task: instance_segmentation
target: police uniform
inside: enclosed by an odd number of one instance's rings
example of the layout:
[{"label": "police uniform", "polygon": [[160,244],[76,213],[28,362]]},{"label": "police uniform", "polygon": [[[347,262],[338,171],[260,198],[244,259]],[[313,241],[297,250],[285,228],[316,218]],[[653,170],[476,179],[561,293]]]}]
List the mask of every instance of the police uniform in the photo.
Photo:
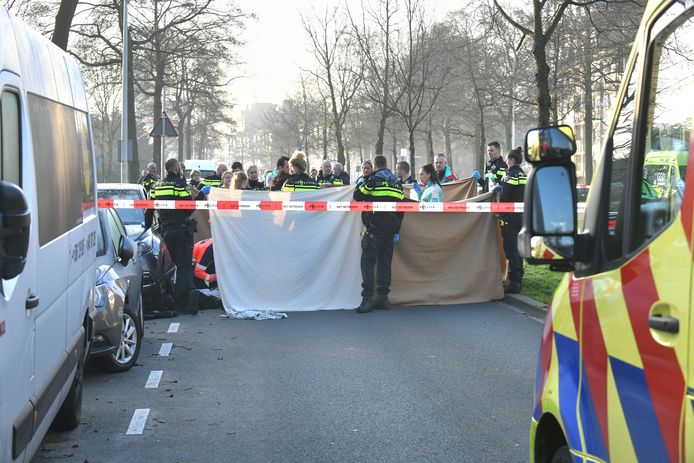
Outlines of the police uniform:
[{"label": "police uniform", "polygon": [[[174,295],[178,311],[185,312],[197,313],[197,302],[194,291],[192,257],[195,222],[189,218],[194,210],[180,209],[157,209],[156,213],[159,226],[159,232],[166,244],[177,268]],[[154,185],[150,192],[150,200],[191,200],[192,198],[186,180],[169,171],[167,177]],[[153,209],[148,209],[145,214],[145,228],[149,228],[152,224],[155,212]]]},{"label": "police uniform", "polygon": [[[362,277],[362,302],[356,312],[369,312],[372,308],[371,299],[374,293],[374,265],[378,265],[378,275],[377,288],[378,298],[373,308],[389,308],[388,295],[390,290],[394,237],[399,232],[404,214],[400,212],[362,212],[362,221],[366,228],[362,241],[361,269]],[[403,201],[404,197],[403,189],[399,181],[389,169],[385,168],[377,171],[354,190],[354,201],[387,202],[396,202]]]},{"label": "police uniform", "polygon": [[298,191],[308,191],[317,190],[321,188],[320,184],[315,180],[311,178],[308,174],[304,173],[300,173],[291,176],[288,178],[282,187],[281,191],[289,192]]},{"label": "police uniform", "polygon": [[[509,278],[510,282],[509,291],[518,292],[522,286],[523,270],[523,264],[518,252],[518,235],[522,226],[522,215],[517,213],[504,213],[500,215],[504,251],[509,262]],[[500,197],[500,202],[524,202],[524,191],[527,180],[526,174],[519,165],[513,165],[501,180],[500,184],[501,188]]]},{"label": "police uniform", "polygon": [[155,184],[158,180],[158,176],[148,173],[137,183],[140,183],[148,194],[151,190],[151,189]]},{"label": "police uniform", "polygon": [[495,160],[488,161],[485,167],[485,176],[481,177],[478,182],[483,188],[484,193],[489,191],[487,179],[487,174],[491,173],[494,176],[496,183],[500,183],[503,177],[506,175],[508,167],[502,156],[501,156]]},{"label": "police uniform", "polygon": [[338,176],[332,174],[326,177],[320,172],[317,179],[318,184],[322,186],[322,185],[326,184],[334,186],[344,186],[342,179]]},{"label": "police uniform", "polygon": [[198,189],[201,189],[206,186],[216,187],[218,188],[222,187],[222,178],[215,174],[214,175],[204,178],[200,183]]}]

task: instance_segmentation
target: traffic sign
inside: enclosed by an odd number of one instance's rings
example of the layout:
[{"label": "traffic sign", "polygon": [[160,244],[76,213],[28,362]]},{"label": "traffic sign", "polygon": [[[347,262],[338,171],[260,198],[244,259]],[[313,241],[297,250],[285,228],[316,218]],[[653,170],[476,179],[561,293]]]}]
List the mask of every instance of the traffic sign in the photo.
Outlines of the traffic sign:
[{"label": "traffic sign", "polygon": [[162,112],[161,116],[157,120],[150,134],[150,137],[178,137],[178,134],[175,128],[165,112]]}]

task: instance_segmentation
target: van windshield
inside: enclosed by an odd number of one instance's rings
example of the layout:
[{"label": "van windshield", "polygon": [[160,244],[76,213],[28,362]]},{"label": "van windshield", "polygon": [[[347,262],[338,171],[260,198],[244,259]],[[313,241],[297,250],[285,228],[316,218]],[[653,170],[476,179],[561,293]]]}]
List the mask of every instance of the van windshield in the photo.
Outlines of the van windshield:
[{"label": "van windshield", "polygon": [[[98,199],[105,199],[132,200],[140,200],[145,199],[141,191],[134,189],[98,189]],[[127,209],[117,208],[116,210],[120,218],[124,225],[129,225],[142,224],[144,221],[144,209]]]},{"label": "van windshield", "polygon": [[[215,175],[215,170],[200,170],[198,169],[201,174],[200,177],[202,179]],[[184,174],[186,178],[190,179],[190,174],[192,170],[190,169],[184,169]]]}]

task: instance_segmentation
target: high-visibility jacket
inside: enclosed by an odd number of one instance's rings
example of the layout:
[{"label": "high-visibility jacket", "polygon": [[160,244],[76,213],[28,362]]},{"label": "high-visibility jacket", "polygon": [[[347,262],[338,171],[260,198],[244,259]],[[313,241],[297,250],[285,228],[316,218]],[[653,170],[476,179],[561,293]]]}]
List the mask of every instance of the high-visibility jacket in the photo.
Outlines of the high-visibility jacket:
[{"label": "high-visibility jacket", "polygon": [[194,277],[195,275],[195,286],[199,288],[211,288],[215,287],[217,282],[214,264],[214,259],[212,243],[212,239],[208,239],[197,242],[194,246],[193,251],[193,257],[195,260]]},{"label": "high-visibility jacket", "polygon": [[[518,165],[514,165],[509,168],[505,176],[501,180],[501,191],[499,197],[500,202],[524,202],[524,191],[527,181],[527,177],[522,168]],[[520,219],[520,214],[501,214],[502,218],[507,219],[511,216]]]},{"label": "high-visibility jacket", "polygon": [[[192,200],[188,185],[185,179],[173,173],[169,172],[165,179],[155,184],[148,195],[151,200]],[[186,209],[158,209],[156,212],[160,222],[171,222],[169,223],[180,222],[182,223],[195,211]],[[145,228],[149,228],[153,221],[155,209],[147,209],[145,213]]]},{"label": "high-visibility jacket", "polygon": [[[404,200],[404,191],[399,181],[391,171],[386,168],[377,171],[363,183],[355,189],[353,196],[355,201],[386,202],[398,202]],[[362,212],[362,221],[368,229],[376,228],[386,225],[395,225],[395,231],[398,232],[404,215],[402,212],[397,212]]]},{"label": "high-visibility jacket", "polygon": [[481,177],[478,182],[483,188],[484,193],[488,191],[488,185],[486,175],[492,173],[494,176],[496,183],[502,182],[500,181],[506,174],[508,167],[502,156],[492,161],[488,161],[485,168],[485,176]]},{"label": "high-visibility jacket", "polygon": [[282,191],[290,192],[295,191],[310,191],[320,189],[320,184],[305,173],[301,173],[299,174],[293,175],[287,179],[282,188]]},{"label": "high-visibility jacket", "polygon": [[158,176],[148,173],[138,181],[144,188],[147,193],[149,193],[151,189],[155,184],[158,180]]},{"label": "high-visibility jacket", "polygon": [[317,181],[319,185],[326,184],[336,186],[344,186],[342,179],[338,176],[331,174],[328,176],[323,176],[321,171],[318,175]]},{"label": "high-visibility jacket", "polygon": [[201,189],[206,186],[216,187],[220,188],[222,185],[222,178],[215,174],[214,175],[204,178],[200,183],[197,189]]}]

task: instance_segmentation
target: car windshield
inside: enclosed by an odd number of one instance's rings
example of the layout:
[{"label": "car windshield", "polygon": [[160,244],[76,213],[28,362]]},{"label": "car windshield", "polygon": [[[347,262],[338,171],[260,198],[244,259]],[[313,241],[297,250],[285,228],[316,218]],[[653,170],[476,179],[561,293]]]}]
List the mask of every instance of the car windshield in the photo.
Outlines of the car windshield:
[{"label": "car windshield", "polygon": [[[98,199],[105,199],[132,200],[140,200],[145,199],[141,191],[136,189],[98,189]],[[116,210],[124,225],[142,224],[144,221],[144,210],[140,209],[128,209],[118,208]]]}]

